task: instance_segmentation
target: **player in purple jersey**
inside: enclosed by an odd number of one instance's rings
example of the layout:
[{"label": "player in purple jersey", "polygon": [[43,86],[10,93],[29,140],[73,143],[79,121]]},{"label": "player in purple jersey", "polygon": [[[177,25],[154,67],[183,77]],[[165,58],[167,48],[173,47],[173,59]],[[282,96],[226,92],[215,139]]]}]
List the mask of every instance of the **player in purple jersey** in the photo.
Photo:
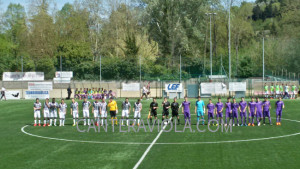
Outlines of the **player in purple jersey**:
[{"label": "player in purple jersey", "polygon": [[241,120],[242,123],[241,126],[247,126],[246,117],[247,119],[247,110],[246,112],[247,108],[247,103],[244,98],[245,97],[242,97],[241,102],[239,104],[239,108]]},{"label": "player in purple jersey", "polygon": [[260,121],[261,122],[263,116],[262,111],[263,104],[257,96],[256,101],[256,117],[257,125],[259,126],[261,125]]},{"label": "player in purple jersey", "polygon": [[217,121],[221,124],[223,123],[223,110],[224,106],[222,102],[221,103],[221,98],[218,98],[218,101],[215,105],[216,113],[217,117]]},{"label": "player in purple jersey", "polygon": [[226,111],[225,125],[226,127],[228,123],[227,120],[229,117],[229,122],[230,124],[230,120],[232,117],[232,106],[231,99],[229,98],[227,98],[227,102],[225,103]]},{"label": "player in purple jersey", "polygon": [[239,103],[237,103],[235,98],[233,98],[233,102],[231,106],[232,106],[232,117],[231,115],[233,122],[233,126],[235,126],[234,120],[235,118],[237,122],[237,126],[239,126],[238,111],[239,107]]},{"label": "player in purple jersey", "polygon": [[[248,126],[255,126],[254,123],[254,117],[256,114],[256,102],[255,102],[253,97],[252,97],[250,102],[248,104],[248,109],[249,113],[248,120],[249,124],[248,122]],[[250,122],[250,118],[251,116],[251,120]]]},{"label": "player in purple jersey", "polygon": [[285,102],[283,102],[281,97],[279,97],[279,99],[276,103],[275,105],[276,109],[276,125],[281,125],[281,118],[283,109],[285,108],[284,103]]},{"label": "player in purple jersey", "polygon": [[185,95],[184,100],[186,101],[182,102],[182,112],[184,115],[185,121],[185,125],[188,119],[189,123],[190,125],[191,123],[190,108],[190,103]]},{"label": "player in purple jersey", "polygon": [[[209,99],[209,103],[207,105],[208,121],[208,125],[210,125],[210,119],[214,119],[215,107],[215,105],[213,104],[211,99]],[[214,121],[213,124],[214,126]]]},{"label": "player in purple jersey", "polygon": [[269,124],[272,125],[270,114],[271,104],[270,106],[270,101],[268,101],[268,97],[267,99],[266,97],[263,103],[263,122],[265,126],[265,117],[268,117],[269,121]]}]

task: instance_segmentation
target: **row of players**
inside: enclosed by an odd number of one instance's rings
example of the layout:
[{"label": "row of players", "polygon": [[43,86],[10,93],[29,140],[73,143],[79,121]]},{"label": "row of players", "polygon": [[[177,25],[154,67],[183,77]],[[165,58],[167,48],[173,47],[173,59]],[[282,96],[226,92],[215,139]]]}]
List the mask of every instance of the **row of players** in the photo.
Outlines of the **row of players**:
[{"label": "row of players", "polygon": [[[235,126],[235,119],[236,121],[236,125],[240,126],[238,113],[240,112],[241,126],[251,126],[255,126],[254,121],[255,116],[257,123],[260,127],[262,118],[265,126],[265,118],[268,117],[270,126],[272,124],[270,115],[271,105],[267,97],[262,103],[257,97],[255,102],[253,97],[248,104],[243,97],[239,103],[237,103],[234,97],[232,103],[229,97],[224,105],[219,97],[217,104],[213,104],[211,98],[206,106],[199,96],[195,106],[195,114],[197,114],[197,122],[199,123],[201,117],[203,126],[204,124],[204,117],[205,111],[208,115],[208,121],[214,119],[215,114],[219,122],[223,124],[223,109],[225,108],[226,112],[225,119],[225,125],[227,125],[230,119],[233,121],[233,126]],[[106,103],[104,97],[100,103],[97,98],[92,104],[85,98],[82,104],[84,123],[90,125],[89,110],[91,106],[97,126],[99,125],[103,125],[107,118],[107,111],[109,107],[110,117],[111,115],[112,125],[117,124],[116,115],[118,112],[118,107],[116,102],[111,97],[108,104]],[[67,113],[67,105],[62,99],[60,104],[56,103],[54,97],[49,104],[49,99],[46,99],[43,107],[44,121],[44,126],[52,126],[53,121],[56,127],[57,111],[58,111],[60,122],[60,126],[64,126],[66,111]],[[175,117],[180,125],[179,111],[181,107],[184,115],[185,123],[188,121],[191,125],[191,115],[190,111],[191,103],[189,102],[187,97],[185,97],[183,103],[179,104],[175,98],[171,104],[165,97],[162,103],[163,110],[162,115],[162,121],[169,118],[169,109],[172,109],[172,123]],[[126,121],[126,125],[129,126],[129,115],[131,111],[131,105],[127,97],[122,104],[122,126],[124,121]],[[134,121],[133,125],[139,125],[141,116],[142,106],[140,99],[139,98],[134,104],[133,110],[134,114]],[[41,126],[40,113],[42,106],[37,98],[34,107],[34,126]],[[281,98],[275,103],[276,111],[276,125],[281,125],[282,110],[284,109],[284,104]],[[73,126],[75,126],[79,117],[79,111],[78,104],[73,98],[70,107],[70,112],[73,117]],[[153,116],[157,121],[157,111],[159,106],[154,97],[153,101],[150,105],[148,117],[151,124]],[[247,107],[248,109],[248,125],[247,124]],[[99,121],[101,116],[101,122]]]},{"label": "row of players", "polygon": [[[260,127],[262,119],[265,126],[265,118],[267,117],[269,120],[269,124],[272,125],[270,113],[271,107],[270,102],[266,96],[263,102],[258,98],[256,98],[256,102],[253,96],[248,104],[243,97],[238,104],[234,97],[231,103],[231,98],[227,98],[225,105],[221,102],[221,98],[219,98],[217,103],[215,104],[212,103],[211,99],[209,100],[209,104],[207,104],[208,121],[214,118],[214,113],[217,117],[218,121],[221,120],[220,123],[222,122],[223,118],[223,112],[224,106],[226,111],[225,118],[225,127],[228,123],[228,119],[233,121],[233,126],[235,126],[235,119],[237,127],[240,125],[239,120],[239,113],[240,111],[241,126],[250,126],[255,126],[254,122],[254,118],[256,117],[257,125]],[[275,104],[276,110],[276,125],[281,125],[281,120],[282,112],[284,108],[284,103],[280,96],[278,100]],[[197,111],[197,119],[198,121],[200,116],[204,120],[205,107],[203,102],[200,97],[196,103],[195,111]],[[247,107],[248,109],[248,125],[247,124]]]},{"label": "row of players", "polygon": [[[265,97],[271,96],[272,97],[279,98],[277,97],[288,98],[295,99],[297,95],[298,94],[296,85],[294,84],[291,85],[291,86],[288,84],[283,85],[285,84],[281,83],[283,84],[276,83],[274,87],[274,85],[272,82],[270,86],[268,86],[265,82],[264,89]],[[291,90],[291,94],[290,92]]]}]

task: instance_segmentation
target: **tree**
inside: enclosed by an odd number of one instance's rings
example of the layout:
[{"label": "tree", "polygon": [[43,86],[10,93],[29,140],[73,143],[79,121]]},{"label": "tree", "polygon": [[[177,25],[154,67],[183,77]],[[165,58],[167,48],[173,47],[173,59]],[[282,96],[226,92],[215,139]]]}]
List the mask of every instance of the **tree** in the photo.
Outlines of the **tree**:
[{"label": "tree", "polygon": [[242,59],[238,67],[239,70],[237,71],[239,72],[238,76],[239,78],[243,78],[252,77],[254,75],[253,70],[254,70],[251,64],[249,63],[251,63],[251,59],[248,57],[246,57]]},{"label": "tree", "polygon": [[70,40],[79,42],[88,43],[89,41],[89,29],[88,25],[89,13],[84,9],[79,9],[68,3],[66,3],[61,10],[57,13],[56,17],[55,28],[59,41],[68,41]]},{"label": "tree", "polygon": [[13,53],[15,59],[21,55],[26,55],[27,49],[27,36],[28,30],[26,24],[26,15],[25,10],[23,6],[19,4],[14,4],[10,3],[4,15],[3,20],[4,31],[5,31],[8,38],[12,43],[14,45],[12,49],[12,53]]},{"label": "tree", "polygon": [[104,22],[101,31],[101,55],[106,57],[122,59],[123,58],[127,58],[126,50],[124,50],[128,44],[128,37],[135,37],[135,44],[139,49],[136,55],[142,57],[144,67],[147,66],[149,62],[154,62],[158,56],[158,52],[157,43],[151,38],[149,34],[144,32],[141,27],[138,16],[134,15],[132,11],[124,4],[120,4],[116,10],[112,11],[107,22]]},{"label": "tree", "polygon": [[[36,67],[35,68],[36,71],[44,71],[45,73],[46,78],[53,77],[54,65],[53,59],[55,55],[56,51],[56,42],[55,30],[53,21],[52,17],[48,14],[49,3],[45,0],[42,0],[41,3],[36,6],[36,12],[33,13],[35,13],[29,21],[30,21],[29,27],[30,31],[29,36],[29,52],[34,62]],[[41,60],[45,61],[47,62],[41,62]]]},{"label": "tree", "polygon": [[97,60],[100,48],[101,48],[100,39],[100,31],[102,23],[103,22],[101,16],[107,14],[106,10],[103,4],[103,0],[84,0],[83,3],[83,5],[87,10],[89,14],[89,17],[87,21],[88,21],[89,35],[90,44],[92,44],[91,47],[93,51],[94,56],[93,60]]},{"label": "tree", "polygon": [[254,34],[253,29],[251,25],[251,19],[249,19],[252,15],[252,5],[249,3],[242,3],[240,8],[234,8],[233,12],[234,18],[233,16],[232,26],[232,30],[233,40],[235,48],[235,53],[236,57],[235,64],[235,75],[239,74],[238,73],[239,55],[239,48],[242,46],[247,46],[251,40]]},{"label": "tree", "polygon": [[[8,41],[4,35],[0,34],[0,57],[1,55],[0,60],[0,74],[1,74],[6,71],[9,70],[10,70],[12,62],[11,55],[11,50],[13,47],[13,45],[9,40]],[[2,79],[2,76],[1,77]]]},{"label": "tree", "polygon": [[[86,43],[78,41],[71,40],[67,40],[67,41],[60,42],[57,47],[58,51],[56,55],[56,60],[57,60],[55,65],[58,69],[60,66],[60,56],[62,56],[62,61],[63,69],[66,71],[73,71],[74,75],[74,78],[77,79],[85,78],[84,76],[85,72],[84,72],[82,67],[81,66],[83,65],[91,72],[91,76],[93,75],[92,66],[94,65],[92,61],[92,57],[93,58],[90,44],[87,41]],[[90,66],[85,66],[86,65],[87,65],[90,64]],[[97,71],[97,75],[98,73],[100,71]]]},{"label": "tree", "polygon": [[253,13],[252,18],[255,22],[256,21],[262,18],[262,12],[259,6],[260,5],[256,5],[253,9]]},{"label": "tree", "polygon": [[188,59],[194,57],[199,57],[203,54],[199,51],[200,45],[204,45],[203,41],[204,41],[205,32],[201,31],[206,27],[206,23],[202,21],[209,6],[209,2],[200,0],[190,0],[178,1],[172,0],[168,1],[150,0],[145,0],[147,14],[146,14],[148,29],[150,35],[159,45],[160,53],[160,57],[158,62],[162,63],[168,68],[179,68],[177,63],[179,62],[179,55],[182,55],[183,59]]}]

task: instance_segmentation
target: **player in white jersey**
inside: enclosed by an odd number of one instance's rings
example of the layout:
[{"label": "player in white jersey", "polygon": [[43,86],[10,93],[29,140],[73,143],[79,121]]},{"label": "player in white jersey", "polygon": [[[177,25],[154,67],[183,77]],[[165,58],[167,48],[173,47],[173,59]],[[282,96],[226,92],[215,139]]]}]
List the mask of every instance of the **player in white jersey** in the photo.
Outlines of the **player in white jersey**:
[{"label": "player in white jersey", "polygon": [[97,97],[95,102],[93,102],[93,106],[92,111],[94,115],[95,123],[96,126],[98,126],[100,121],[99,117],[100,107],[101,103],[99,102],[98,101]]},{"label": "player in white jersey", "polygon": [[142,109],[142,105],[140,100],[139,98],[135,104],[134,102],[134,110],[133,108],[134,114],[134,122],[133,127],[136,123],[137,120],[138,122],[137,124],[139,127],[140,123],[141,113]]},{"label": "player in white jersey", "polygon": [[105,98],[102,98],[102,101],[100,105],[101,120],[101,127],[104,123],[104,118],[105,120],[105,124],[107,124],[107,103],[105,102]]},{"label": "player in white jersey", "polygon": [[66,112],[67,110],[67,105],[64,101],[64,99],[62,99],[60,104],[59,105],[59,114],[60,122],[60,126],[64,126]]},{"label": "player in white jersey", "polygon": [[72,117],[73,115],[73,125],[74,127],[77,123],[79,116],[78,103],[74,101],[76,100],[72,99],[72,102],[70,106],[71,112]]},{"label": "player in white jersey", "polygon": [[39,103],[39,99],[37,98],[35,103],[34,104],[33,109],[34,107],[34,126],[37,126],[37,118],[38,120],[39,125],[38,123],[38,125],[41,126],[40,121],[40,111],[42,106],[40,102]]},{"label": "player in white jersey", "polygon": [[88,119],[88,125],[90,125],[89,110],[91,106],[91,103],[85,98],[83,103],[82,104],[83,111],[84,125],[86,125],[86,119]]},{"label": "player in white jersey", "polygon": [[52,102],[48,105],[50,105],[50,125],[48,126],[52,126],[52,121],[54,121],[54,126],[56,126],[57,114],[57,109],[59,106],[57,102],[55,102],[55,98],[52,98]]},{"label": "player in white jersey", "polygon": [[49,123],[48,123],[50,115],[49,112],[50,105],[49,104],[49,100],[48,97],[44,103],[44,107],[43,111],[44,117],[44,123],[43,127],[49,126]]},{"label": "player in white jersey", "polygon": [[131,105],[129,101],[128,100],[130,99],[126,98],[124,102],[122,104],[122,126],[123,124],[123,119],[126,118],[126,123],[128,127],[129,124],[129,120],[128,120],[131,108]]}]

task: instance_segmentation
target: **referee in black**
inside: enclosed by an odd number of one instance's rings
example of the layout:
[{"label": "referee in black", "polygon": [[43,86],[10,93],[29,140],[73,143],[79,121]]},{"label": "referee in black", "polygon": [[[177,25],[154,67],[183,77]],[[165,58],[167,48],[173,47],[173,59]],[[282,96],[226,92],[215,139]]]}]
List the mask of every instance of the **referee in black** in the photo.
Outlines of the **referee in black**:
[{"label": "referee in black", "polygon": [[150,122],[152,125],[152,118],[154,115],[155,119],[156,122],[157,118],[157,114],[158,104],[156,101],[156,98],[153,98],[153,102],[151,102],[149,111],[150,115]]},{"label": "referee in black", "polygon": [[162,123],[165,119],[165,116],[168,120],[169,115],[170,101],[169,103],[166,97],[165,97],[163,102],[162,103],[163,110],[162,117]]},{"label": "referee in black", "polygon": [[174,103],[173,101],[171,105],[172,113],[172,124],[173,122],[174,117],[177,117],[178,124],[180,124],[179,113],[179,109],[180,107],[177,101],[177,100],[176,96],[174,99]]}]

